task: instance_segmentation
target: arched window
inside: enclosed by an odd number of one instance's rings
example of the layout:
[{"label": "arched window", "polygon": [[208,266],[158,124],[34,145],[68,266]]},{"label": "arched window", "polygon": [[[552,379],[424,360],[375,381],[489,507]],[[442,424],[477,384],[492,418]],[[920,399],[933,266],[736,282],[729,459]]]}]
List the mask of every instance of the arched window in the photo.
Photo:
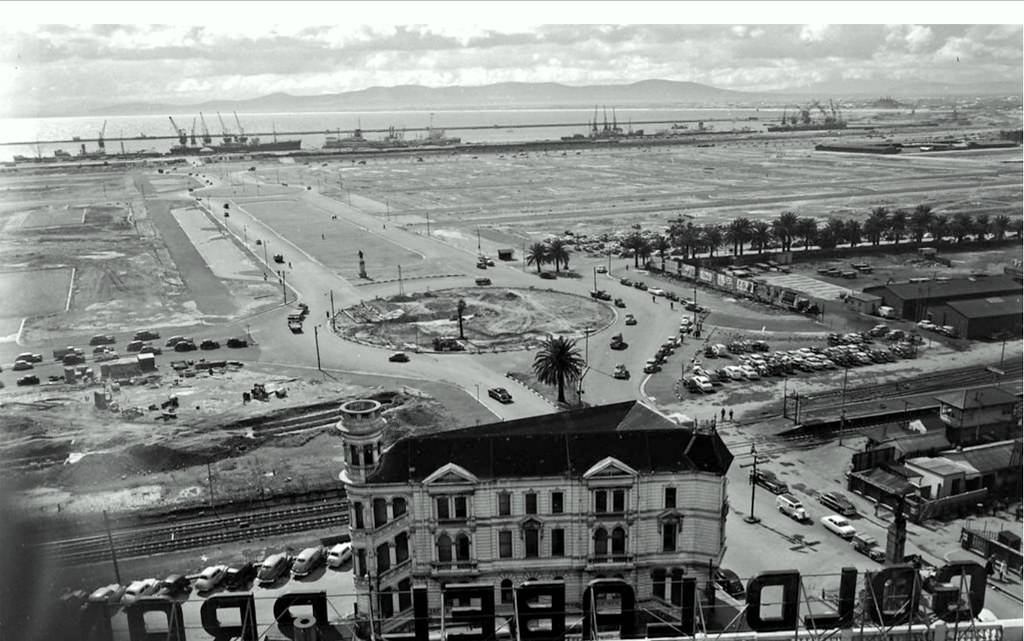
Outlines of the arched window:
[{"label": "arched window", "polygon": [[594,552],[595,556],[607,556],[608,552],[608,534],[604,528],[598,528],[594,534]]},{"label": "arched window", "polygon": [[438,556],[438,561],[442,563],[450,563],[452,560],[452,542],[450,537],[446,534],[442,534],[437,538]]},{"label": "arched window", "polygon": [[624,529],[620,527],[616,527],[612,532],[611,541],[611,550],[613,555],[625,555],[625,540],[626,534]]},{"label": "arched window", "polygon": [[467,534],[459,534],[456,538],[456,560],[461,561],[468,561],[470,558],[470,540]]},{"label": "arched window", "polygon": [[500,584],[500,602],[504,604],[513,603],[513,582],[509,579],[503,579]]}]

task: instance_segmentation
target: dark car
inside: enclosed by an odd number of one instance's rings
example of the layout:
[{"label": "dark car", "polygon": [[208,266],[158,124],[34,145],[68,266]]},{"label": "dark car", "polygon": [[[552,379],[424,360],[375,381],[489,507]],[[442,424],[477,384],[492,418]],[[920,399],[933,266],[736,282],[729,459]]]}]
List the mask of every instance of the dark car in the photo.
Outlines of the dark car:
[{"label": "dark car", "polygon": [[542,279],[552,280],[556,279],[556,275],[554,273],[550,272],[541,272],[538,276]]},{"label": "dark car", "polygon": [[164,579],[160,591],[161,594],[172,596],[188,593],[191,589],[191,584],[186,576],[179,574],[171,574]]},{"label": "dark car", "polygon": [[839,514],[847,517],[856,515],[857,511],[855,506],[842,494],[838,492],[828,492],[818,495],[818,501],[822,504]]},{"label": "dark car", "polygon": [[633,282],[631,279],[627,278],[623,278],[619,281],[621,285],[628,286],[632,286]]},{"label": "dark car", "polygon": [[205,350],[212,350],[220,348],[220,342],[210,339],[204,339],[200,344],[200,349]]},{"label": "dark car", "polygon": [[195,351],[197,348],[194,342],[187,340],[176,342],[174,346],[174,351],[178,352],[182,352]]},{"label": "dark car", "polygon": [[745,589],[737,574],[731,570],[724,568],[718,568],[715,572],[715,583],[728,594],[735,598],[743,598],[745,595]]},{"label": "dark car", "polygon": [[269,585],[274,583],[289,570],[292,562],[292,557],[285,553],[275,553],[267,557],[260,566],[257,575],[258,582],[262,585]]},{"label": "dark car", "polygon": [[133,340],[140,340],[145,341],[159,339],[160,337],[159,332],[151,330],[139,330],[133,335]]},{"label": "dark car", "polygon": [[490,279],[488,278],[477,278],[474,283],[478,286],[487,286],[492,284]]},{"label": "dark car", "polygon": [[147,353],[155,355],[162,355],[162,350],[160,347],[149,344],[145,344],[139,351],[140,354],[145,354]]},{"label": "dark car", "polygon": [[19,378],[17,381],[17,386],[23,386],[34,385],[39,384],[39,380],[38,376],[34,375],[27,375]]},{"label": "dark car", "polygon": [[112,344],[116,342],[116,338],[112,335],[95,335],[89,340],[89,345],[94,346],[101,345]]},{"label": "dark car", "polygon": [[245,338],[237,337],[227,338],[226,344],[228,348],[244,348],[248,346],[248,342]]},{"label": "dark car", "polygon": [[641,281],[638,281],[633,284],[634,288],[642,290],[643,291],[645,291],[649,288],[646,284]]},{"label": "dark car", "polygon": [[224,583],[226,589],[234,591],[247,590],[257,575],[260,566],[255,563],[248,562],[241,565],[233,566],[228,569],[225,576]]},{"label": "dark car", "polygon": [[80,353],[74,353],[72,354],[68,354],[62,358],[62,364],[68,366],[82,364],[86,362],[85,356]]},{"label": "dark car", "polygon": [[389,362],[409,362],[409,356],[403,352],[395,352],[389,356]]},{"label": "dark car", "polygon": [[761,486],[775,494],[782,494],[789,491],[788,485],[776,477],[774,473],[767,470],[757,470],[757,473],[751,472],[754,483]]},{"label": "dark car", "polygon": [[504,404],[512,403],[513,400],[509,392],[503,388],[497,387],[488,390],[488,395],[492,398]]},{"label": "dark car", "polygon": [[614,301],[614,305],[617,307],[621,308],[625,308],[626,306],[625,302],[620,298],[615,298]]}]

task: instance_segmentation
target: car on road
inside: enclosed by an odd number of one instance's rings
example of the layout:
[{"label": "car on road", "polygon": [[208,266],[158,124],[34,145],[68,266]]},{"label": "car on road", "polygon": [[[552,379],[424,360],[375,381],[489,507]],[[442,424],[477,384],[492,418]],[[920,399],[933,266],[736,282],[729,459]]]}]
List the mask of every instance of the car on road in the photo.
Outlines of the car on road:
[{"label": "car on road", "polygon": [[851,544],[856,551],[867,556],[873,560],[880,563],[884,562],[886,556],[885,552],[878,544],[874,537],[864,534],[856,533],[851,538]]},{"label": "car on road", "polygon": [[742,598],[745,594],[745,589],[739,577],[734,571],[724,568],[715,569],[714,580],[717,585],[733,598]]},{"label": "car on road", "polygon": [[226,344],[228,348],[244,348],[248,346],[248,342],[247,339],[239,337],[232,337],[227,339]]},{"label": "car on road", "polygon": [[509,392],[503,388],[498,387],[488,389],[488,395],[492,398],[504,404],[512,403],[513,400]]},{"label": "car on road", "polygon": [[603,274],[607,273],[607,269],[604,265],[600,265],[595,268],[597,273],[599,273]]},{"label": "car on road", "polygon": [[807,522],[811,520],[800,500],[789,493],[784,493],[777,496],[776,501],[776,507],[780,512],[801,523]]},{"label": "car on road", "polygon": [[660,288],[650,288],[648,291],[651,295],[660,297],[665,295],[665,290],[664,290]]},{"label": "car on road", "polygon": [[125,349],[129,352],[133,353],[138,352],[144,347],[146,343],[138,340],[133,341],[129,342]]},{"label": "car on road", "polygon": [[89,340],[89,345],[93,346],[111,344],[115,343],[116,339],[114,335],[95,335]]},{"label": "car on road", "polygon": [[925,319],[918,322],[917,325],[919,328],[932,331],[937,330],[938,326],[930,320]]},{"label": "car on road", "polygon": [[846,517],[855,516],[857,513],[856,507],[842,494],[838,492],[826,492],[818,495],[817,500],[823,505]]},{"label": "car on road", "polygon": [[195,351],[197,348],[194,342],[190,339],[177,342],[174,346],[174,351],[178,352],[182,352]]},{"label": "car on road", "polygon": [[94,362],[102,362],[119,359],[119,354],[115,351],[109,349],[94,355]]},{"label": "car on road", "polygon": [[768,470],[760,469],[755,472],[751,471],[754,483],[761,486],[775,494],[780,494],[787,493],[789,489],[787,484],[776,477],[774,473]]},{"label": "car on road", "polygon": [[653,373],[657,372],[661,370],[660,364],[658,363],[657,359],[648,359],[645,363],[645,365],[643,369],[644,373]]},{"label": "car on road", "polygon": [[219,585],[225,577],[228,566],[221,564],[206,567],[198,576],[195,580],[194,586],[197,593],[203,593],[211,591]]},{"label": "car on road", "polygon": [[[179,342],[187,341],[191,341],[192,339],[181,336],[176,335],[169,338],[165,343],[165,347],[173,347]],[[145,340],[143,339],[135,339],[138,340]]]},{"label": "car on road", "polygon": [[616,364],[613,373],[613,378],[623,380],[627,380],[630,378],[630,374],[628,370],[625,365],[620,363],[621,364]]},{"label": "car on road", "polygon": [[292,565],[291,572],[294,577],[298,578],[307,576],[325,562],[326,555],[323,546],[314,546],[303,549],[296,557]]},{"label": "car on road", "polygon": [[257,575],[259,564],[248,562],[243,563],[243,564],[229,567],[225,573],[223,583],[226,589],[234,591],[247,590]]},{"label": "car on road", "polygon": [[140,354],[146,354],[161,355],[163,350],[159,347],[146,343],[139,351]]},{"label": "car on road", "polygon": [[87,597],[88,601],[93,603],[114,604],[119,603],[125,591],[124,587],[116,583],[113,583],[108,585],[97,588]]},{"label": "car on road", "polygon": [[390,355],[388,360],[391,362],[399,362],[403,363],[405,362],[409,362],[409,356],[403,352],[395,352]]},{"label": "car on road", "polygon": [[620,282],[621,285],[627,286],[631,286],[633,285],[633,281],[631,279],[627,278],[621,278],[619,282]]},{"label": "car on road", "polygon": [[261,564],[257,574],[257,581],[262,585],[269,585],[275,583],[289,568],[292,561],[292,557],[285,553],[275,553],[268,556]]},{"label": "car on road", "polygon": [[625,324],[630,326],[637,325],[637,321],[634,315],[630,313],[625,315]]},{"label": "car on road", "polygon": [[26,361],[32,363],[39,363],[43,362],[43,358],[41,354],[35,353],[30,353],[26,352],[18,355],[15,360],[21,360]]},{"label": "car on road", "polygon": [[828,530],[847,540],[851,539],[857,534],[856,530],[845,517],[835,514],[823,516],[820,520],[823,526]]},{"label": "car on road", "polygon": [[20,377],[17,381],[17,386],[26,386],[39,384],[39,380],[38,376],[34,375],[28,375]]},{"label": "car on road", "polygon": [[200,350],[212,350],[220,348],[220,344],[218,341],[210,339],[204,339],[200,344]]},{"label": "car on road", "polygon": [[614,301],[614,305],[617,307],[621,308],[625,308],[626,306],[625,302],[620,298],[615,298]]},{"label": "car on road", "polygon": [[644,282],[640,281],[637,281],[633,283],[633,287],[642,291],[647,291],[648,287]]},{"label": "car on road", "polygon": [[30,362],[23,360],[16,360],[12,366],[12,370],[17,371],[29,370],[34,369],[34,365]]},{"label": "car on road", "polygon": [[351,559],[352,555],[352,546],[350,542],[343,542],[335,545],[328,551],[327,558],[327,563],[328,567],[337,568],[341,567],[345,562]]},{"label": "car on road", "polygon": [[124,605],[129,605],[135,602],[141,597],[154,595],[159,589],[162,582],[154,578],[145,579],[133,581],[125,590],[120,601]]},{"label": "car on road", "polygon": [[160,337],[159,332],[152,330],[138,330],[133,336],[133,340],[140,340],[145,341],[159,339]]},{"label": "car on road", "polygon": [[492,284],[491,279],[483,277],[474,279],[477,286],[488,286]]},{"label": "car on road", "polygon": [[188,593],[191,589],[190,581],[186,576],[179,574],[170,574],[163,581],[159,593],[168,596],[174,596]]}]

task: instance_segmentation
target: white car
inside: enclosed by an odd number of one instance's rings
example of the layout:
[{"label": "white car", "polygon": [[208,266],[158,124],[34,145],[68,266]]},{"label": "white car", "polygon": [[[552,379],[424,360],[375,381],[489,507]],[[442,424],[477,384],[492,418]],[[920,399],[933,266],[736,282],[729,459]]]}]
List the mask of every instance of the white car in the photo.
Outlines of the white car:
[{"label": "white car", "polygon": [[856,534],[856,530],[845,517],[833,514],[822,517],[820,520],[823,526],[830,531],[847,540],[852,539]]},{"label": "white car", "polygon": [[697,375],[693,377],[695,383],[702,392],[707,393],[713,392],[714,390],[713,384],[711,383],[710,379],[705,376],[701,375]]},{"label": "white car", "polygon": [[159,590],[160,585],[160,581],[154,578],[147,578],[149,579],[138,580],[131,583],[125,591],[121,599],[122,605],[129,605],[135,602],[141,597],[153,595]]},{"label": "white car", "polygon": [[607,269],[604,265],[600,265],[596,267],[596,272],[602,274],[607,273]]},{"label": "white car", "polygon": [[929,320],[922,320],[917,323],[918,328],[929,330],[935,330],[938,326]]},{"label": "white car", "polygon": [[745,377],[742,368],[738,366],[731,365],[724,368],[730,379],[740,381],[745,379]]},{"label": "white car", "polygon": [[746,378],[750,380],[757,380],[761,377],[757,370],[752,367],[748,365],[738,366]]},{"label": "white car", "polygon": [[228,567],[225,565],[214,565],[204,569],[195,580],[194,587],[197,593],[208,592],[214,589],[225,577]]},{"label": "white car", "polygon": [[657,288],[651,288],[647,291],[652,295],[655,296],[663,296],[665,295],[665,291],[663,289]]},{"label": "white car", "polygon": [[327,557],[327,564],[329,567],[336,568],[341,566],[352,557],[352,546],[350,542],[342,542],[332,547],[329,551]]}]

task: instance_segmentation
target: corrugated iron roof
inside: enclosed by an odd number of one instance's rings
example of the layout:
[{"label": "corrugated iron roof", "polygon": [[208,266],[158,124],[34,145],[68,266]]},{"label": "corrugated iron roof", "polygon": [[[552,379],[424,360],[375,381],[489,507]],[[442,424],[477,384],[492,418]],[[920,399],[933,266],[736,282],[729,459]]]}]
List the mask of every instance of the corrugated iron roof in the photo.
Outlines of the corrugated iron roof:
[{"label": "corrugated iron roof", "polygon": [[974,409],[1011,404],[1018,400],[1018,396],[996,386],[991,386],[983,388],[951,392],[934,398],[940,402],[962,410],[967,409]]},{"label": "corrugated iron roof", "polygon": [[887,290],[903,300],[942,299],[972,294],[981,297],[997,294],[1019,295],[1022,289],[1021,284],[1006,276],[998,275],[978,278],[968,278],[952,279],[948,281],[929,281],[918,283],[896,283],[866,287],[863,292],[870,293],[876,293]]},{"label": "corrugated iron roof", "polygon": [[1004,297],[982,297],[952,301],[948,301],[946,305],[967,318],[986,318],[1013,315],[1024,315],[1024,299],[1020,296],[1006,296]]},{"label": "corrugated iron roof", "polygon": [[979,470],[970,465],[965,460],[942,456],[937,456],[933,457],[915,457],[906,461],[906,465],[919,468],[941,476],[950,476],[964,474],[973,476],[980,474]]},{"label": "corrugated iron roof", "polygon": [[943,453],[946,458],[965,462],[983,474],[993,472],[1020,468],[1022,443],[1020,439],[985,444]]}]

